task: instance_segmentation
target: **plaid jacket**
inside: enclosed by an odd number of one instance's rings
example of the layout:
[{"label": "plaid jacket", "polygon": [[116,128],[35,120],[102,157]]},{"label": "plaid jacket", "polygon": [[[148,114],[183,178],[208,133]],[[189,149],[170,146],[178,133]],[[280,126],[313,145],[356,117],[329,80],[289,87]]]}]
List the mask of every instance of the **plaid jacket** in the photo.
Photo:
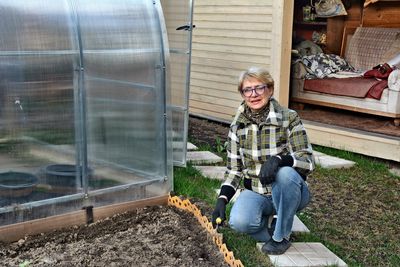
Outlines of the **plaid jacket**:
[{"label": "plaid jacket", "polygon": [[270,110],[266,121],[258,125],[251,121],[243,114],[245,106],[244,102],[239,108],[229,129],[227,152],[228,159],[227,168],[225,175],[225,181],[222,185],[220,195],[226,197],[228,201],[232,198],[240,184],[241,180],[244,178],[243,184],[245,188],[252,190],[261,194],[271,194],[271,186],[263,187],[260,182],[258,176],[261,166],[269,157],[276,155],[284,156],[290,154],[293,158],[293,168],[305,179],[310,172],[314,169],[314,161],[312,153],[312,147],[307,136],[305,129],[297,113],[293,110],[282,107],[275,99],[271,98],[270,103]]}]

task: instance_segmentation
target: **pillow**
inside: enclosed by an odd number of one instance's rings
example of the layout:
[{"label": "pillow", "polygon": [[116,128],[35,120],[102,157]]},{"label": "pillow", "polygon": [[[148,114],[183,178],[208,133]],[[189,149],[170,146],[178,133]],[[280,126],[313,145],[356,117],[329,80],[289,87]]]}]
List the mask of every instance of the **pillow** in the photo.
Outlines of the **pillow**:
[{"label": "pillow", "polygon": [[347,13],[343,4],[341,0],[319,0],[319,1],[315,3],[315,8],[317,16],[318,17],[326,17],[324,18],[338,16],[347,15]]},{"label": "pillow", "polygon": [[381,63],[386,63],[390,62],[390,64],[388,65],[400,67],[400,56],[399,58],[400,52],[400,34],[399,32],[396,36],[395,40],[393,41],[388,50],[385,51],[381,58]]},{"label": "pillow", "polygon": [[383,53],[390,48],[396,37],[400,32],[400,28],[385,28],[363,27],[358,27],[352,37],[347,46],[348,46],[347,53],[345,58],[350,64],[358,70],[369,70],[377,65],[381,63],[386,63],[381,61]]}]

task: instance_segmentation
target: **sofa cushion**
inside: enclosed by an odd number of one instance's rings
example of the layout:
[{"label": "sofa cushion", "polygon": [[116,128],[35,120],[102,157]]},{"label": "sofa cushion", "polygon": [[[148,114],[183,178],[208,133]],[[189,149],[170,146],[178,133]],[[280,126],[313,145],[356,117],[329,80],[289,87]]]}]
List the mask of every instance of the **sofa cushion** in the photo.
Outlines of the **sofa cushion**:
[{"label": "sofa cushion", "polygon": [[396,28],[380,28],[362,27],[358,27],[354,34],[349,42],[345,57],[348,62],[355,68],[359,70],[366,70],[371,69],[375,66],[381,63],[382,57],[385,52],[390,49],[393,43],[400,32],[400,29]]},{"label": "sofa cushion", "polygon": [[[368,97],[367,96],[379,99],[383,90],[386,86],[385,86],[380,90],[375,86],[378,86],[383,82],[387,85],[387,81],[376,80],[375,78],[355,77],[350,78],[340,78],[342,79],[334,78],[316,79],[304,80],[304,90],[335,95],[349,96],[353,97],[362,98]],[[375,94],[373,96],[369,95],[369,91],[372,89]],[[375,96],[378,95],[378,97]]]},{"label": "sofa cushion", "polygon": [[398,60],[394,61],[394,59],[400,55],[400,32],[396,37],[395,39],[390,46],[389,49],[384,52],[381,59],[381,63],[385,63],[390,61],[394,63],[392,64],[399,68],[400,66],[400,61]]}]

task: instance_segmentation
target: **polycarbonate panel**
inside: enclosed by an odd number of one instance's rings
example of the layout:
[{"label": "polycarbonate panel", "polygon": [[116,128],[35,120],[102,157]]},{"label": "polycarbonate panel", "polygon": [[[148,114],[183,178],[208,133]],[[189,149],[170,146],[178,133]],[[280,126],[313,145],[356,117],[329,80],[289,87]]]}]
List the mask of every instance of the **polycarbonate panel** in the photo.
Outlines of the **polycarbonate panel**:
[{"label": "polycarbonate panel", "polygon": [[2,38],[0,42],[0,182],[0,225],[24,219],[28,212],[22,209],[24,204],[38,203],[76,193],[81,189],[81,181],[79,176],[73,174],[65,183],[53,175],[51,169],[56,164],[71,164],[74,168],[76,164],[75,127],[75,103],[76,91],[74,87],[74,67],[77,61],[78,51],[70,5],[65,1],[41,1],[5,0],[0,2],[0,30]]},{"label": "polycarbonate panel", "polygon": [[100,0],[96,1],[73,0],[55,1],[51,0],[33,1],[10,0],[0,2],[0,33],[8,38],[0,38],[0,226],[13,223],[79,210],[89,205],[93,207],[168,194],[172,187],[172,144],[170,125],[172,115],[165,105],[170,99],[168,69],[169,54],[164,21],[159,1]]},{"label": "polycarbonate panel", "polygon": [[[88,141],[88,161],[94,170],[108,168],[112,171],[117,171],[121,173],[120,177],[112,177],[119,184],[132,183],[139,180],[148,179],[162,180],[165,176],[166,153],[165,148],[165,120],[164,113],[165,99],[164,84],[159,82],[162,72],[163,61],[161,35],[156,13],[152,1],[146,1],[140,4],[132,5],[132,1],[82,1],[78,2],[79,15],[82,38],[83,63],[85,72],[84,79],[86,94],[86,105],[88,129],[87,133]],[[93,10],[98,14],[102,14],[102,19],[94,19]],[[106,175],[101,174],[102,179],[111,179]],[[125,175],[129,172],[135,171],[135,175]]]},{"label": "polycarbonate panel", "polygon": [[179,166],[186,165],[187,132],[188,124],[188,105],[189,95],[191,47],[193,0],[182,1],[180,0],[162,0],[167,28],[170,50],[171,88],[171,103],[170,108],[173,114],[172,126],[174,147],[173,152],[174,165]]}]

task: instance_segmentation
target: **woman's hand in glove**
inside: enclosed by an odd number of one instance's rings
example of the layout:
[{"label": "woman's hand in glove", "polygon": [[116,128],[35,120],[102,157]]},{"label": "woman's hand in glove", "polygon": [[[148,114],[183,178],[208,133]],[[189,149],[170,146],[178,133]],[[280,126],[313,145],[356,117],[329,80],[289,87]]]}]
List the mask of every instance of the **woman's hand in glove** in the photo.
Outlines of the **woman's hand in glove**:
[{"label": "woman's hand in glove", "polygon": [[267,161],[262,164],[261,169],[259,174],[259,178],[262,185],[265,186],[274,182],[277,173],[282,159],[276,156],[271,156]]},{"label": "woman's hand in glove", "polygon": [[[219,224],[220,224],[224,222],[226,218],[226,207],[227,201],[223,198],[218,198],[215,208],[212,214],[212,222],[213,228],[216,228],[217,224]],[[217,223],[217,218],[219,218],[222,220],[218,223]]]}]

